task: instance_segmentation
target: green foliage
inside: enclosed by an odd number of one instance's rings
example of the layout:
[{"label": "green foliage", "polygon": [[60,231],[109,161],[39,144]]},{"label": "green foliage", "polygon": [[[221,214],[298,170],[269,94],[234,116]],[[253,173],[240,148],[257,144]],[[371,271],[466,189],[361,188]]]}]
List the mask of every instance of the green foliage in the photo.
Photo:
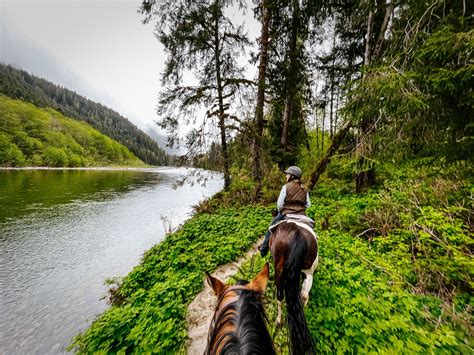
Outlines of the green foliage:
[{"label": "green foliage", "polygon": [[[467,353],[472,351],[472,247],[473,175],[471,165],[461,162],[450,164],[432,159],[408,162],[403,166],[379,165],[380,175],[384,179],[376,189],[369,190],[366,194],[354,194],[347,181],[337,178],[337,168],[332,173],[335,178],[322,180],[311,194],[312,204],[307,213],[318,225],[327,218],[330,230],[316,228],[319,236],[320,264],[316,272],[306,317],[318,351],[324,353],[374,352],[393,353]],[[201,289],[205,271],[212,271],[219,265],[235,260],[264,232],[270,220],[270,207],[229,207],[230,196],[253,188],[245,172],[235,170],[235,185],[217,198],[206,202],[208,208],[188,221],[182,228],[146,253],[142,262],[110,294],[115,304],[74,340],[72,347],[80,352],[184,352],[186,333],[185,315],[187,306]],[[276,291],[272,280],[265,294],[265,306],[269,319],[269,328],[279,353],[288,353],[286,329],[276,328]],[[245,262],[236,278],[251,279],[268,259],[257,257]],[[339,166],[345,171],[346,162]]]},{"label": "green foliage", "polygon": [[311,172],[319,159],[320,159],[323,153],[322,146],[327,147],[330,143],[328,135],[323,133],[319,130],[314,131],[309,131],[307,139],[307,145],[301,148],[298,160],[298,166],[305,172]]},{"label": "green foliage", "polygon": [[343,232],[334,230],[320,233],[321,263],[314,282],[307,314],[308,322],[318,348],[322,352],[355,352],[410,353],[447,351],[452,352],[466,352],[469,348],[467,330],[457,327],[450,318],[449,314],[442,314],[442,303],[440,299],[430,295],[419,295],[404,287],[403,280],[405,270],[397,263],[387,262],[386,257],[368,244]]},{"label": "green foliage", "polygon": [[43,155],[44,155],[43,162],[48,166],[57,167],[68,166],[69,162],[68,156],[66,152],[62,149],[57,147],[48,147],[44,150]]},{"label": "green foliage", "polygon": [[[472,152],[474,145],[474,133],[471,121],[474,113],[474,98],[472,92],[474,81],[474,66],[470,59],[474,46],[474,30],[467,25],[461,26],[457,18],[443,15],[443,20],[439,22],[434,16],[427,22],[421,18],[416,26],[432,22],[427,28],[419,28],[408,36],[405,30],[408,26],[405,21],[397,20],[393,27],[395,44],[398,40],[404,44],[394,45],[382,64],[367,69],[362,80],[351,82],[352,89],[349,93],[347,103],[344,108],[344,113],[356,122],[362,122],[369,118],[376,122],[372,131],[374,145],[379,148],[374,156],[399,161],[414,155],[423,156],[443,156],[451,160],[464,159]],[[409,10],[408,17],[427,15],[428,11],[419,9],[418,15]],[[442,12],[441,6],[437,6],[437,11]]]},{"label": "green foliage", "polygon": [[31,104],[1,96],[0,97],[0,166],[21,166],[25,165],[34,166],[69,167],[75,167],[109,165],[124,165],[133,166],[144,165],[127,148],[100,133],[86,124],[66,117],[51,109],[41,109]]},{"label": "green foliage", "polygon": [[114,299],[120,300],[120,304],[114,305],[95,321],[89,329],[75,338],[72,348],[82,353],[100,352],[140,352],[173,353],[182,351],[186,337],[185,324],[186,307],[202,287],[205,270],[210,272],[219,266],[234,260],[249,248],[265,230],[271,219],[270,209],[256,206],[248,206],[243,208],[220,209],[211,214],[198,214],[186,223],[178,232],[168,235],[165,240],[148,251],[141,262],[123,281],[119,288],[113,291]]},{"label": "green foliage", "polygon": [[25,158],[22,152],[17,145],[12,142],[6,134],[0,133],[0,163],[4,166],[21,166],[25,163]]},{"label": "green foliage", "polygon": [[[332,179],[322,182],[312,193],[312,205],[307,212],[318,224],[328,218],[330,230],[317,229],[319,237],[320,263],[316,272],[306,317],[319,353],[472,353],[472,269],[472,228],[469,217],[472,212],[472,166],[459,164],[449,166],[431,159],[407,163],[403,168],[391,166],[384,167],[392,174],[380,187],[365,194],[355,194],[344,186],[347,182]],[[275,328],[276,312],[276,295],[274,283],[270,282],[265,294],[266,302],[265,306],[269,319],[269,329],[279,353],[288,353],[286,329]],[[244,264],[236,278],[251,279],[267,259],[258,257]],[[411,251],[414,245],[419,249],[415,258]]]}]

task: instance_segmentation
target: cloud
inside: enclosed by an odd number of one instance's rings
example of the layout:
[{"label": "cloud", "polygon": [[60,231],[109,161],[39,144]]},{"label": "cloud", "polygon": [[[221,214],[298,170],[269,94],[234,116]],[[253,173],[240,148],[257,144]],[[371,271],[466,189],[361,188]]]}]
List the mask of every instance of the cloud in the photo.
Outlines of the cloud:
[{"label": "cloud", "polygon": [[93,88],[85,82],[69,68],[55,59],[44,50],[36,45],[25,36],[15,30],[13,26],[4,18],[2,18],[0,29],[0,61],[6,64],[10,64],[16,67],[27,71],[32,74],[74,91],[92,100],[102,103],[106,102],[109,103],[114,102],[113,98]]}]

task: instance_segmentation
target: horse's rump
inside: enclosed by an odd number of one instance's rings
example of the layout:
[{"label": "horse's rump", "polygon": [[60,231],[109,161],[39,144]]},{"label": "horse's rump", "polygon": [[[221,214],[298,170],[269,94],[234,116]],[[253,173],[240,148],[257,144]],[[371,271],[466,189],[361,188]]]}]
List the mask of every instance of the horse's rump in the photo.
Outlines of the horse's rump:
[{"label": "horse's rump", "polygon": [[278,225],[273,231],[270,241],[270,246],[275,261],[275,253],[280,254],[277,258],[281,257],[285,260],[289,258],[287,256],[290,251],[295,250],[295,244],[299,244],[296,240],[299,234],[303,238],[306,248],[303,257],[303,262],[301,266],[302,270],[310,269],[315,261],[318,254],[318,245],[317,240],[313,234],[305,228],[299,226],[292,222],[286,222]]},{"label": "horse's rump", "polygon": [[[279,302],[278,319],[280,319],[281,313],[281,301],[286,298],[287,312],[287,320],[291,342],[291,353],[296,354],[310,354],[314,353],[314,345],[306,321],[302,300],[300,296],[301,287],[300,284],[302,271],[308,269],[314,270],[314,266],[317,262],[318,251],[317,240],[311,231],[292,222],[281,223],[273,232],[270,242],[270,246],[275,266],[275,281],[277,289],[277,298]],[[306,274],[307,278],[312,280],[312,271],[310,275]]]}]

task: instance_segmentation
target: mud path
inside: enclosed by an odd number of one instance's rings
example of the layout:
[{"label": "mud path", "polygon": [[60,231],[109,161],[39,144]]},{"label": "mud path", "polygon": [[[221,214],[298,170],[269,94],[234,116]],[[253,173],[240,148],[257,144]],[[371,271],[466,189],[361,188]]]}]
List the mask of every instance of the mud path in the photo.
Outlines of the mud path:
[{"label": "mud path", "polygon": [[[188,337],[187,346],[187,353],[191,355],[202,355],[206,347],[208,330],[217,300],[212,290],[208,284],[204,281],[204,288],[188,306],[187,323],[187,333]],[[240,258],[233,262],[222,266],[211,274],[226,283],[229,277],[236,274],[240,266],[244,261],[249,259],[252,255],[258,252],[257,246],[262,242],[259,240]]]}]

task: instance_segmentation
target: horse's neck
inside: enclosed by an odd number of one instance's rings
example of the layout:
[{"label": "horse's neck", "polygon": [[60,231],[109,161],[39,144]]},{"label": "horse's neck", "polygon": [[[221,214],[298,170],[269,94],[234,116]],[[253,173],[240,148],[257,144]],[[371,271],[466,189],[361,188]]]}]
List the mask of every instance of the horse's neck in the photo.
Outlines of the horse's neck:
[{"label": "horse's neck", "polygon": [[[273,353],[273,348],[270,337],[266,329],[262,306],[254,294],[247,290],[242,292],[237,299],[226,303],[220,310],[214,319],[213,344],[220,348],[219,353],[235,353],[246,354],[255,353],[257,349],[261,349],[261,353]],[[229,322],[232,326],[233,330],[229,331]]]},{"label": "horse's neck", "polygon": [[248,294],[241,297],[249,297],[245,300],[241,299],[239,303],[237,331],[240,344],[240,349],[242,354],[259,353],[259,352],[268,354],[273,352],[273,348],[270,336],[267,331],[264,316],[263,307],[254,295]]}]

